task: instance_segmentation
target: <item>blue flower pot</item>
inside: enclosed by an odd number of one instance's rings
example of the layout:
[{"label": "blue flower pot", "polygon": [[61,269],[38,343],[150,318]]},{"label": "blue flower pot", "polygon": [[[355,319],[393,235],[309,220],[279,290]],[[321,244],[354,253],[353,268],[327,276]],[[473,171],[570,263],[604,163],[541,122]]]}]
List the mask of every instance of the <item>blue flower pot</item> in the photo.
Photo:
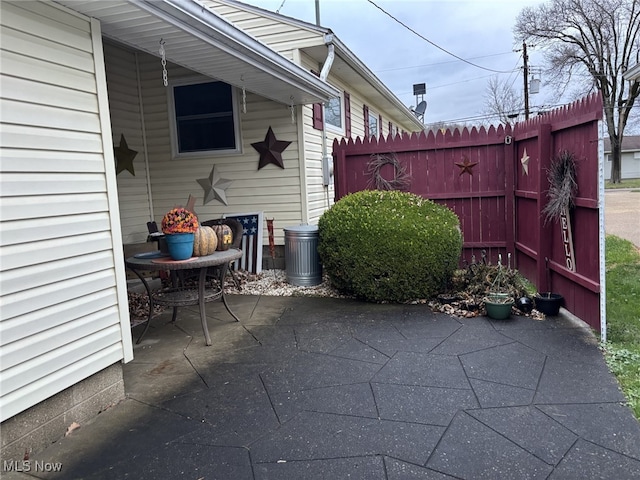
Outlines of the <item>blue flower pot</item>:
[{"label": "blue flower pot", "polygon": [[184,260],[189,258],[193,255],[194,233],[177,233],[175,234],[169,234],[165,235],[168,251],[172,259],[177,260]]}]

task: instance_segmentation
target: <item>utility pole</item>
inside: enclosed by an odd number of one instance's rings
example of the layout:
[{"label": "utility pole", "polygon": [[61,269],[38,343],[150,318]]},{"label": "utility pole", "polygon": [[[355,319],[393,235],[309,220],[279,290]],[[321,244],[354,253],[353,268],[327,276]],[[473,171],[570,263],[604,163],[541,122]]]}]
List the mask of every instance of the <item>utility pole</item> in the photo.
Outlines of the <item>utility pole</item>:
[{"label": "utility pole", "polygon": [[528,62],[527,47],[526,42],[523,42],[523,55],[524,69],[523,67],[524,73],[524,102],[525,120],[528,120],[530,112],[529,109],[529,100],[528,77],[529,73]]},{"label": "utility pole", "polygon": [[318,26],[320,26],[320,4],[319,0],[315,0],[315,6],[316,24]]}]

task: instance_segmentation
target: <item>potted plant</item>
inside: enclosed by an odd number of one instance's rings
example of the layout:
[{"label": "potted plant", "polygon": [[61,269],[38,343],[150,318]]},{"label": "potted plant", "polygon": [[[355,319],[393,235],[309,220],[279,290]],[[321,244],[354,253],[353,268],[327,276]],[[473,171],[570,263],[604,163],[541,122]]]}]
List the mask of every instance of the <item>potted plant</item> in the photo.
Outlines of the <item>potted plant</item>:
[{"label": "potted plant", "polygon": [[176,207],[165,214],[162,220],[161,227],[164,234],[170,256],[175,260],[184,260],[190,258],[193,252],[194,235],[199,226],[197,218],[193,213],[182,207]]},{"label": "potted plant", "polygon": [[546,292],[538,293],[534,298],[535,308],[542,313],[549,316],[557,316],[562,305],[564,299],[562,295],[556,293]]},{"label": "potted plant", "polygon": [[491,318],[501,320],[509,318],[511,314],[511,310],[514,302],[512,297],[507,294],[489,294],[482,299],[488,316]]},{"label": "potted plant", "polygon": [[499,257],[496,275],[492,283],[488,294],[483,299],[483,301],[487,314],[490,318],[502,320],[509,318],[514,301],[512,294],[508,292],[504,292],[503,283],[504,277],[501,254]]}]

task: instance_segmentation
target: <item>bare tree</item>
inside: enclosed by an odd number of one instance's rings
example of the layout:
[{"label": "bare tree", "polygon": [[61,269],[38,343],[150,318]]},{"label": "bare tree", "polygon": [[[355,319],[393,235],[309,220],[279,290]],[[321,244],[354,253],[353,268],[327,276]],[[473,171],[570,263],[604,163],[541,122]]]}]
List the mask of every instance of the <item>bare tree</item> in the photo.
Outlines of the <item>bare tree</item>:
[{"label": "bare tree", "polygon": [[432,132],[436,135],[440,130],[443,134],[447,130],[453,132],[457,129],[461,132],[465,127],[472,128],[466,124],[456,123],[451,123],[444,121],[438,121],[425,126],[425,133]]},{"label": "bare tree", "polygon": [[484,113],[490,116],[498,118],[499,122],[505,125],[512,123],[519,113],[523,111],[524,100],[522,95],[517,92],[514,88],[505,81],[501,81],[498,76],[494,76],[488,81],[484,97],[484,105],[485,109]]},{"label": "bare tree", "polygon": [[623,73],[631,66],[640,61],[640,2],[636,0],[551,0],[547,3],[523,9],[518,16],[514,30],[517,40],[535,43],[547,47],[545,53],[547,65],[546,73],[550,74],[556,87],[565,88],[569,85],[583,89],[581,93],[598,90],[602,94],[606,124],[611,142],[612,154],[611,182],[619,183],[621,179],[621,146],[625,128],[633,105],[640,92],[640,83],[631,84],[623,79]]}]

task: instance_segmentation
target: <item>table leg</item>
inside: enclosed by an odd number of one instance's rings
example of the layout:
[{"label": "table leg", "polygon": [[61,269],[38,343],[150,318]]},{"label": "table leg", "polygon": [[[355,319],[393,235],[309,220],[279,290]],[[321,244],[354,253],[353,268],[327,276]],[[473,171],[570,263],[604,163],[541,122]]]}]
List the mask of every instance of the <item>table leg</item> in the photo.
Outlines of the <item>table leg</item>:
[{"label": "table leg", "polygon": [[148,317],[145,328],[136,341],[136,344],[139,344],[141,340],[148,330],[149,329],[151,320],[153,315],[154,307],[153,300],[150,288],[147,283],[143,276],[136,270],[130,269],[142,282],[146,290],[148,296],[149,304],[149,308]]},{"label": "table leg", "polygon": [[227,302],[226,297],[224,291],[224,282],[227,270],[230,270],[230,263],[226,263],[228,264],[220,267],[220,276],[219,280],[220,282],[221,294],[223,302],[226,308],[229,313],[235,320],[235,321],[239,322],[239,318],[232,312]]},{"label": "table leg", "polygon": [[[170,275],[172,285],[175,289],[179,284],[178,280],[178,276],[176,272],[171,270]],[[175,306],[173,307],[171,323],[175,324],[177,319],[178,308],[179,307]],[[181,283],[184,285],[184,282]]]},{"label": "table leg", "polygon": [[202,327],[205,338],[206,344],[208,346],[212,345],[209,331],[207,322],[205,304],[205,290],[207,267],[205,267],[200,269],[199,278],[198,289],[199,311],[200,309],[201,323]]}]

